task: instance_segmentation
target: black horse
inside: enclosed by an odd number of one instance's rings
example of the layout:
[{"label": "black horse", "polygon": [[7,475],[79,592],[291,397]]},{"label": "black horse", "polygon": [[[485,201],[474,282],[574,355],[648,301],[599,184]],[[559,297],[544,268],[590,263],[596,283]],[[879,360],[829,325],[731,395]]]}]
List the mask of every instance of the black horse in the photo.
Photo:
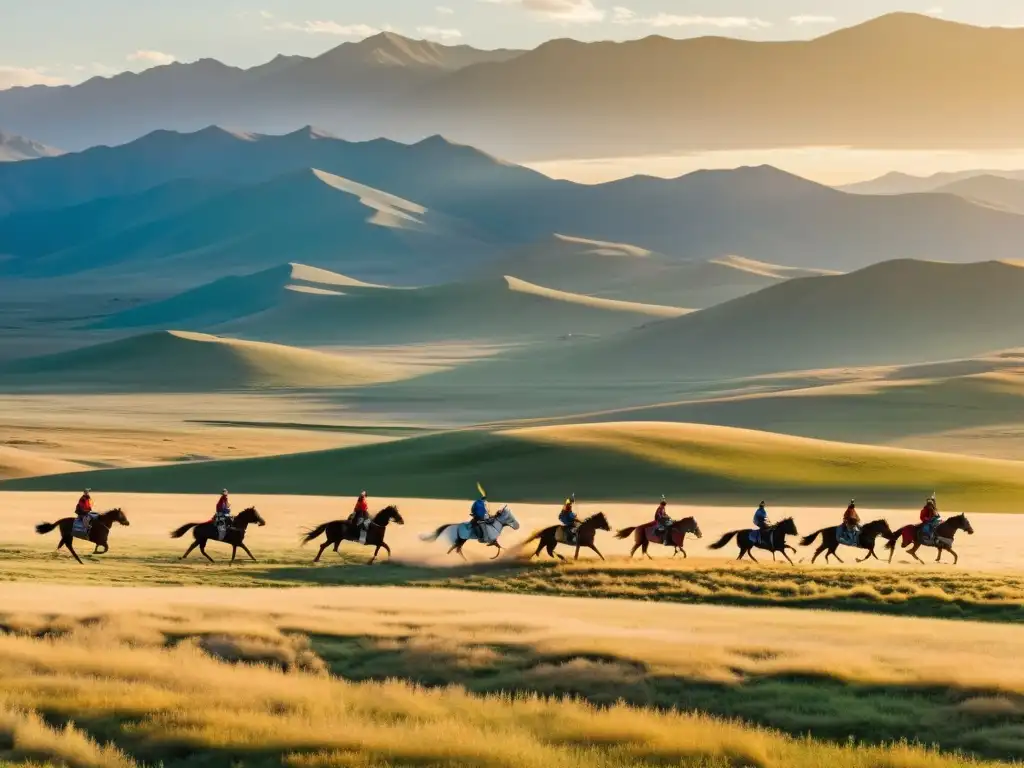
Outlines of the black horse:
[{"label": "black horse", "polygon": [[[602,560],[606,559],[594,544],[596,531],[610,531],[610,525],[604,513],[599,512],[581,522],[575,533],[575,538],[569,541],[566,535],[566,530],[564,525],[551,526],[535,533],[521,545],[524,546],[533,542],[539,540],[536,551],[530,557],[534,557],[540,554],[543,550],[547,549],[548,556],[554,558],[556,554],[555,549],[558,544],[564,544],[575,547],[575,559],[578,560],[581,548],[586,547],[592,549]],[[562,555],[558,554],[557,558],[565,559]]]},{"label": "black horse", "polygon": [[[104,554],[109,551],[108,540],[111,528],[114,523],[118,523],[124,526],[128,526],[129,522],[123,511],[119,508],[101,514],[95,517],[92,522],[87,539],[96,546],[93,554]],[[44,535],[59,527],[61,535],[57,548],[66,547],[79,564],[83,563],[74,549],[72,544],[74,537],[73,528],[76,518],[70,517],[59,520],[55,523],[41,523],[35,527],[37,534]]]},{"label": "black horse", "polygon": [[752,538],[753,531],[745,529],[730,532],[722,536],[720,540],[710,545],[710,549],[721,549],[735,536],[740,550],[737,560],[747,556],[755,562],[759,562],[753,556],[751,551],[755,548],[763,549],[773,552],[773,558],[776,552],[783,554],[789,563],[794,564],[787,553],[787,549],[796,552],[795,548],[786,544],[786,537],[798,535],[795,523],[792,518],[787,518],[761,532],[756,542]]},{"label": "black horse", "polygon": [[[238,548],[242,549],[253,561],[257,560],[243,542],[248,525],[255,524],[261,527],[265,525],[265,521],[254,507],[250,507],[235,517],[226,532],[223,542],[232,546],[232,553],[231,562],[235,561]],[[171,533],[171,538],[180,538],[190,530],[193,530],[194,541],[185,552],[181,559],[186,559],[193,550],[198,546],[202,554],[209,562],[214,562],[207,552],[205,548],[208,541],[221,541],[216,524],[212,520],[202,523],[190,523],[182,526]]]},{"label": "black horse", "polygon": [[391,558],[391,550],[384,540],[388,523],[393,522],[404,526],[404,521],[397,507],[392,505],[387,507],[376,514],[371,522],[364,539],[360,537],[361,529],[347,520],[338,520],[322,524],[304,533],[301,544],[305,545],[326,532],[327,540],[322,544],[313,562],[319,562],[324,551],[332,544],[336,553],[342,541],[351,541],[376,547],[375,553],[368,563],[373,565],[382,547]]},{"label": "black horse", "polygon": [[820,530],[802,539],[801,546],[810,546],[818,536],[822,536],[822,542],[811,559],[812,565],[822,552],[826,552],[826,564],[833,555],[840,563],[844,563],[837,553],[837,549],[841,544],[867,550],[868,554],[855,562],[861,563],[872,557],[879,559],[875,551],[876,540],[880,535],[887,541],[891,541],[896,537],[885,518],[866,523],[859,532],[856,544],[850,544],[846,541],[839,541],[837,526],[832,526]]}]

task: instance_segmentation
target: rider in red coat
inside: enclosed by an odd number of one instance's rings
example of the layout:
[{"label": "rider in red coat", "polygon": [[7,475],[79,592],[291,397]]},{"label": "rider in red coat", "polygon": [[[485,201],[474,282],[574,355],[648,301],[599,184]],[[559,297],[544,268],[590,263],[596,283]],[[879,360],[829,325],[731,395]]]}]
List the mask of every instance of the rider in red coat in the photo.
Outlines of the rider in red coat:
[{"label": "rider in red coat", "polygon": [[93,511],[93,506],[89,489],[86,489],[77,503],[75,513],[83,526],[87,524],[89,517]]},{"label": "rider in red coat", "polygon": [[366,491],[362,491],[359,496],[356,502],[352,513],[349,518],[349,522],[354,526],[368,528],[370,520],[369,510]]},{"label": "rider in red coat", "polygon": [[657,532],[664,534],[664,543],[668,546],[671,533],[671,528],[674,522],[667,512],[667,501],[665,496],[663,495],[660,503],[655,513],[655,523],[657,527]]}]

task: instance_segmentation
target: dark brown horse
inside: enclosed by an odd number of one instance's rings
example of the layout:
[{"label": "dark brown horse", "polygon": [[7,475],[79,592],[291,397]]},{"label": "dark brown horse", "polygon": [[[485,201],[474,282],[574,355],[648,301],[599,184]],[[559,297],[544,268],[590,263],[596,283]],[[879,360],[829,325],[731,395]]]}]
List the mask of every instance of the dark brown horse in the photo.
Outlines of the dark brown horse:
[{"label": "dark brown horse", "polygon": [[888,541],[893,540],[894,535],[885,519],[879,519],[866,524],[861,528],[856,544],[850,544],[846,541],[840,541],[837,526],[831,526],[820,530],[802,539],[801,546],[810,546],[818,536],[822,536],[822,542],[811,559],[812,565],[822,552],[826,552],[826,564],[833,555],[842,564],[843,560],[837,555],[837,550],[840,545],[855,546],[856,548],[868,550],[868,554],[855,562],[861,563],[872,557],[878,559],[875,549],[876,540],[880,535]]},{"label": "dark brown horse", "polygon": [[970,535],[974,534],[973,528],[965,515],[960,514],[940,523],[935,529],[931,541],[925,542],[922,538],[922,523],[906,525],[898,530],[886,548],[890,550],[889,560],[891,564],[897,542],[902,536],[904,548],[911,547],[907,552],[915,559],[923,563],[916,553],[923,546],[935,547],[938,551],[936,562],[940,562],[943,551],[947,551],[954,556],[954,565],[958,563],[958,555],[952,548],[957,530],[963,530]]},{"label": "dark brown horse", "polygon": [[265,521],[254,507],[249,507],[234,518],[226,532],[223,541],[219,537],[219,532],[216,525],[212,520],[202,523],[190,523],[182,526],[171,533],[171,538],[180,538],[190,530],[193,530],[194,541],[185,552],[181,559],[186,559],[193,550],[198,546],[202,555],[210,562],[214,562],[205,549],[207,542],[212,541],[225,543],[232,546],[232,553],[231,562],[235,562],[237,551],[240,547],[253,561],[257,560],[243,542],[248,525],[255,524],[261,527],[265,525]]},{"label": "dark brown horse", "polygon": [[[558,544],[564,544],[575,547],[575,555],[574,559],[578,560],[581,548],[586,547],[593,550],[601,559],[605,559],[594,543],[596,532],[600,530],[610,531],[610,525],[603,512],[599,512],[594,515],[582,521],[576,530],[574,540],[567,540],[565,525],[559,525],[548,527],[534,534],[523,542],[523,546],[539,539],[539,543],[536,550],[530,557],[538,556],[545,548],[550,557],[556,556],[555,549]],[[559,553],[557,558],[564,559]]]},{"label": "dark brown horse", "polygon": [[737,561],[746,556],[756,562],[751,550],[755,548],[765,549],[772,552],[774,559],[775,553],[782,553],[789,563],[794,564],[787,553],[787,549],[796,552],[795,548],[786,544],[786,537],[790,535],[795,536],[799,535],[793,518],[787,518],[762,532],[755,540],[755,536],[758,532],[747,529],[743,529],[730,532],[724,535],[715,543],[710,545],[710,549],[721,549],[735,536],[740,550]]},{"label": "dark brown horse", "polygon": [[657,531],[657,524],[652,522],[643,526],[624,528],[616,533],[616,538],[623,540],[634,534],[634,545],[630,553],[631,558],[638,549],[642,549],[642,554],[653,560],[648,552],[650,544],[669,546],[674,548],[673,557],[682,552],[684,558],[688,557],[684,548],[685,535],[692,533],[698,538],[702,538],[702,533],[694,517],[688,517],[673,523],[667,533]]},{"label": "dark brown horse", "polygon": [[346,520],[338,520],[322,524],[304,533],[302,540],[303,546],[326,532],[327,537],[313,561],[318,563],[324,551],[332,544],[336,553],[342,541],[352,541],[368,546],[375,546],[376,550],[368,563],[373,565],[382,547],[391,558],[391,550],[384,540],[388,523],[393,522],[399,525],[404,525],[404,520],[396,506],[389,506],[375,515],[363,538],[363,530]]},{"label": "dark brown horse", "polygon": [[[93,554],[104,554],[109,551],[108,540],[111,528],[115,522],[126,527],[130,524],[123,511],[117,508],[96,516],[93,520],[86,540],[96,545]],[[41,523],[35,527],[37,534],[44,535],[59,527],[61,536],[57,549],[66,547],[78,563],[82,564],[82,561],[74,549],[72,544],[74,537],[73,529],[76,518],[70,517],[59,520],[54,523]]]}]

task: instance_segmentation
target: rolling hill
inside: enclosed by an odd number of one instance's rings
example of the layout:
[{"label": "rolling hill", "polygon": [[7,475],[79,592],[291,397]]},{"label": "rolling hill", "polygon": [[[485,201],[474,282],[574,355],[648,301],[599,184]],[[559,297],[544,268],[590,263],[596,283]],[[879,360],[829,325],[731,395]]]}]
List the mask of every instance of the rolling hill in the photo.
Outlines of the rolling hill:
[{"label": "rolling hill", "polygon": [[936,192],[952,194],[977,204],[1024,215],[1024,179],[1017,179],[994,175],[985,174],[956,181],[938,188]]},{"label": "rolling hill", "polygon": [[794,277],[807,276],[821,272],[770,265],[741,257],[728,256],[707,261],[691,261],[671,257],[627,244],[611,243],[555,234],[544,241],[516,249],[486,269],[493,274],[513,274],[531,282],[563,290],[622,300],[702,308],[723,302]]},{"label": "rolling hill", "polygon": [[457,341],[517,342],[535,340],[554,340],[567,335],[597,335],[624,330],[653,320],[684,315],[686,309],[604,299],[548,289],[509,276],[413,289],[349,289],[344,297],[293,294],[275,307],[221,326],[219,330],[236,336],[304,346],[318,346],[338,344],[396,344]]},{"label": "rolling hill", "polygon": [[0,445],[0,481],[27,477],[83,471],[87,468],[83,465],[43,456],[11,446]]},{"label": "rolling hill", "polygon": [[561,499],[568,488],[586,489],[587,499],[605,501],[655,499],[664,492],[674,503],[754,504],[763,497],[775,506],[806,504],[836,505],[854,494],[864,506],[910,505],[920,501],[921,488],[936,489],[950,510],[1015,512],[1024,486],[1023,463],[819,441],[745,430],[666,423],[619,423],[536,428],[500,432],[460,431],[363,447],[277,457],[43,477],[5,483],[3,489],[71,490],[87,486],[107,492],[196,492],[225,483],[238,493],[346,495],[370,485],[391,498],[468,498],[481,480],[496,503]]},{"label": "rolling hill", "polygon": [[58,354],[26,359],[6,364],[0,376],[0,386],[5,387],[77,391],[196,392],[274,388],[335,388],[366,385],[403,378],[407,374],[401,367],[342,356],[255,342],[241,341],[187,332],[167,331],[150,333]]}]

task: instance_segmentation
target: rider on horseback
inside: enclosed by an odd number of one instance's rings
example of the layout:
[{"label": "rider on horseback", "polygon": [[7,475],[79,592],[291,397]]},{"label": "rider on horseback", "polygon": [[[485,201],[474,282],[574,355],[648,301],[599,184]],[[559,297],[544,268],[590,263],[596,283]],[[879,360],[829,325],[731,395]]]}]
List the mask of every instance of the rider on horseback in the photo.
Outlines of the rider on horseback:
[{"label": "rider on horseback", "polygon": [[935,528],[941,523],[941,517],[938,510],[934,492],[927,500],[920,514],[920,519],[922,523],[921,532],[923,540],[929,540],[933,537]]},{"label": "rider on horseback", "polygon": [[575,501],[575,495],[571,494],[565,501],[558,517],[559,521],[564,527],[566,535],[566,541],[570,543],[575,541],[576,533],[579,525],[577,515],[573,508]]},{"label": "rider on horseback", "polygon": [[472,529],[479,539],[483,540],[484,536],[483,523],[487,521],[490,516],[487,504],[487,497],[482,487],[478,486],[480,492],[480,496],[473,504],[471,508],[471,523]]},{"label": "rider on horseback", "polygon": [[353,511],[350,515],[348,520],[349,524],[356,528],[362,528],[368,531],[371,521],[367,499],[367,493],[364,489],[360,494],[355,504]]},{"label": "rider on horseback", "polygon": [[222,539],[231,523],[231,508],[227,489],[224,489],[216,505],[213,521],[218,530]]},{"label": "rider on horseback", "polygon": [[91,522],[91,516],[93,512],[93,507],[90,493],[90,489],[85,489],[76,506],[75,513],[78,525],[83,531],[88,532]]},{"label": "rider on horseback", "polygon": [[855,500],[851,500],[845,512],[844,512],[842,525],[846,530],[848,536],[852,539],[859,536],[861,528],[860,525],[861,521],[858,513],[855,507]]},{"label": "rider on horseback", "polygon": [[753,522],[758,532],[758,541],[764,543],[764,534],[771,528],[771,524],[768,518],[768,514],[765,507],[766,502],[762,500],[754,514],[753,518]]},{"label": "rider on horseback", "polygon": [[655,513],[656,533],[664,537],[664,543],[666,546],[670,544],[671,528],[674,522],[667,512],[667,502],[666,497],[662,495],[660,503]]}]

